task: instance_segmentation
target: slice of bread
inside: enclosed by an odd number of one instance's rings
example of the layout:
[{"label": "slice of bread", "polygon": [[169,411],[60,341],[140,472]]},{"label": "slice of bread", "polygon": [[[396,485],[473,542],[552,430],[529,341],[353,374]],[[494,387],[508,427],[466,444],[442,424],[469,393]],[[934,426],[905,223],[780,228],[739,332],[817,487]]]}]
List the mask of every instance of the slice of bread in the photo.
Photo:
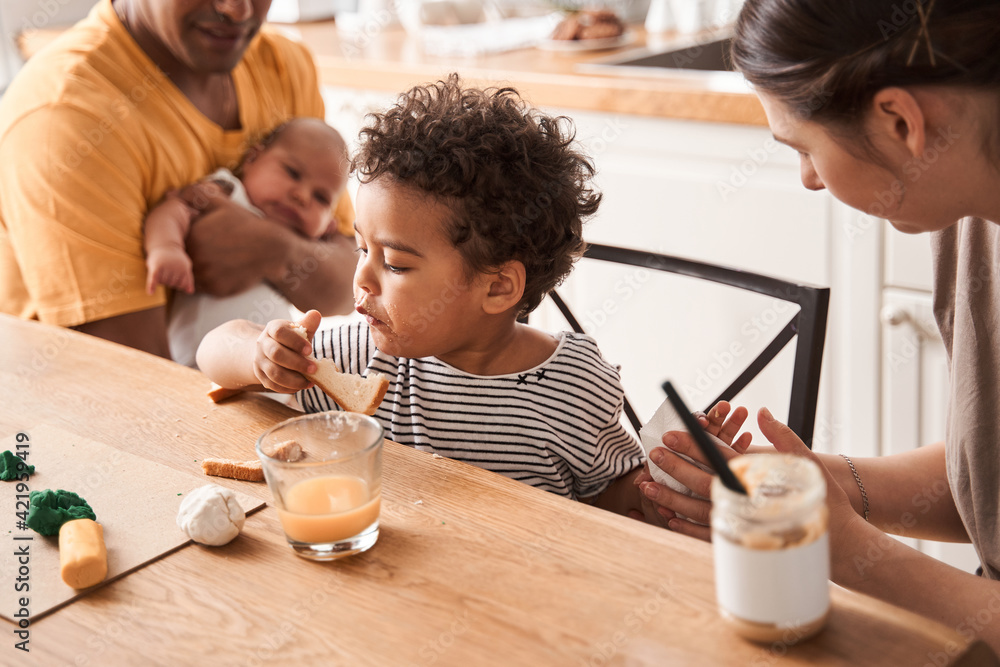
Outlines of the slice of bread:
[{"label": "slice of bread", "polygon": [[341,373],[332,359],[317,359],[317,372],[306,376],[329,396],[345,411],[362,413],[372,415],[381,403],[389,386],[389,381],[386,375],[371,371],[367,377],[358,375]]},{"label": "slice of bread", "polygon": [[[317,372],[306,377],[312,381],[344,410],[372,415],[381,403],[388,388],[389,382],[387,376],[371,371],[367,377],[358,375],[342,373],[331,359],[313,359],[317,365]],[[296,325],[292,328],[308,341],[307,329],[301,325]]]},{"label": "slice of bread", "polygon": [[264,481],[264,474],[260,460],[242,461],[214,458],[204,458],[202,463],[203,470],[206,475],[217,476],[249,481]]}]

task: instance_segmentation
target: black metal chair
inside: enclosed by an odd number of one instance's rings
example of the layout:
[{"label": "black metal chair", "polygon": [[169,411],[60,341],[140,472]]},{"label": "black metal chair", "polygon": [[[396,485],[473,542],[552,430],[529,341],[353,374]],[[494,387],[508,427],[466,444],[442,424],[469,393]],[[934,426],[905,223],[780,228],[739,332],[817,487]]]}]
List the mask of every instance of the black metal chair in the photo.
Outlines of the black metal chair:
[{"label": "black metal chair", "polygon": [[[736,379],[729,384],[705,410],[721,400],[732,401],[778,354],[796,334],[799,338],[795,351],[788,418],[788,426],[811,448],[815,422],[830,293],[829,288],[812,286],[745,271],[652,252],[589,243],[582,261],[603,261],[677,274],[746,290],[797,304],[799,310]],[[585,331],[560,294],[554,291],[549,296],[575,332]],[[642,424],[626,395],[624,410],[637,434]]]}]

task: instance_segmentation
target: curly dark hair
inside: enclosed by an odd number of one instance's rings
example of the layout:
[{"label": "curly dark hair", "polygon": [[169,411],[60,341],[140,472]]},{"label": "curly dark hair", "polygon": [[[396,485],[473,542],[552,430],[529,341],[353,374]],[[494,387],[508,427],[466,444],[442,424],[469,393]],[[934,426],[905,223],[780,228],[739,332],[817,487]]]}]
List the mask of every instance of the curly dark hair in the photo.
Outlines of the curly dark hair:
[{"label": "curly dark hair", "polygon": [[526,281],[519,313],[532,312],[546,295],[563,281],[583,251],[582,220],[596,212],[602,197],[590,184],[595,171],[593,164],[573,146],[575,131],[569,118],[548,116],[528,106],[514,88],[466,89],[456,73],[444,80],[413,88],[399,97],[397,104],[383,113],[369,114],[369,124],[360,132],[360,147],[351,164],[363,184],[385,176],[436,197],[454,212],[446,231],[466,262],[469,276],[497,269],[506,262],[519,259],[526,269]]}]

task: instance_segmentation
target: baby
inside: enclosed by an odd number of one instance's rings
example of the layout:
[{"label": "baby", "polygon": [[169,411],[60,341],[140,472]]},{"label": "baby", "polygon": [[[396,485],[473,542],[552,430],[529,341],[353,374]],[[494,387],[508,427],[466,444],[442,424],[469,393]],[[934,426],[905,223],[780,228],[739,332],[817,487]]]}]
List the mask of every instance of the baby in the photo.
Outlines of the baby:
[{"label": "baby", "polygon": [[625,513],[640,510],[639,490],[631,482],[643,466],[643,451],[621,424],[623,393],[617,368],[604,360],[592,337],[567,332],[554,336],[518,322],[567,276],[583,249],[582,220],[596,212],[601,198],[590,186],[594,166],[575,149],[566,119],[546,116],[528,107],[511,88],[486,90],[465,89],[454,74],[447,81],[412,89],[361,132],[361,148],[352,165],[360,178],[355,229],[359,255],[354,281],[356,308],[365,320],[316,332],[321,316],[312,310],[301,321],[309,339],[303,338],[292,321],[274,320],[263,327],[247,321],[233,321],[209,333],[198,350],[198,365],[216,382],[230,388],[264,388],[283,393],[299,392],[301,406],[310,413],[338,407],[302,375],[316,370],[311,354],[332,359],[347,373],[379,372],[391,378],[388,392],[375,414],[391,440],[473,464],[555,493]]},{"label": "baby", "polygon": [[[318,119],[300,118],[285,122],[246,152],[235,173],[223,167],[202,181],[218,187],[234,201],[311,239],[317,239],[329,230],[334,206],[347,183],[346,144],[336,130]],[[148,214],[143,228],[147,268],[147,292],[151,294],[159,284],[189,293],[195,290],[190,258],[185,253],[184,240],[197,212],[175,193],[171,194]]]},{"label": "baby", "polygon": [[[190,188],[193,197],[225,196],[259,215],[289,228],[310,239],[316,239],[336,229],[335,208],[342,202],[349,209],[349,198],[340,199],[346,185],[349,167],[345,142],[336,130],[320,120],[312,118],[298,118],[284,123],[247,151],[235,172],[220,169]],[[194,366],[197,347],[205,333],[227,320],[258,314],[262,322],[277,314],[292,313],[291,304],[271,286],[264,284],[238,295],[220,298],[195,294],[191,260],[185,251],[185,237],[198,212],[176,193],[172,193],[149,213],[145,222],[144,239],[147,260],[147,290],[150,294],[161,284],[177,290],[171,303],[168,335],[172,358],[180,364]]]}]

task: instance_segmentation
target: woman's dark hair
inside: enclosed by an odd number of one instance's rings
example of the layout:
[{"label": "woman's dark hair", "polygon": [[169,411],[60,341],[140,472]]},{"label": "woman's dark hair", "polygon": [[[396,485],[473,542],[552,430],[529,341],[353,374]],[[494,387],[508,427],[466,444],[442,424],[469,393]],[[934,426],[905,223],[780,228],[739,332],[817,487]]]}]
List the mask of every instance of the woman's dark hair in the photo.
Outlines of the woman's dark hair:
[{"label": "woman's dark hair", "polygon": [[[1000,92],[1000,2],[993,0],[747,0],[736,23],[732,54],[734,66],[759,90],[785,103],[797,117],[849,129],[861,121],[876,92],[889,86],[948,85]],[[986,146],[996,146],[998,121],[986,130]]]},{"label": "woman's dark hair", "polygon": [[370,122],[360,133],[360,147],[351,164],[363,184],[386,177],[436,197],[450,208],[453,214],[447,233],[465,260],[470,275],[494,270],[510,260],[521,260],[527,273],[520,313],[528,313],[567,276],[583,249],[582,220],[596,212],[602,196],[589,185],[595,169],[589,160],[573,147],[574,131],[567,117],[550,117],[528,107],[513,88],[465,89],[456,73],[445,81],[415,87],[401,96],[395,106],[382,113],[369,115]]}]

